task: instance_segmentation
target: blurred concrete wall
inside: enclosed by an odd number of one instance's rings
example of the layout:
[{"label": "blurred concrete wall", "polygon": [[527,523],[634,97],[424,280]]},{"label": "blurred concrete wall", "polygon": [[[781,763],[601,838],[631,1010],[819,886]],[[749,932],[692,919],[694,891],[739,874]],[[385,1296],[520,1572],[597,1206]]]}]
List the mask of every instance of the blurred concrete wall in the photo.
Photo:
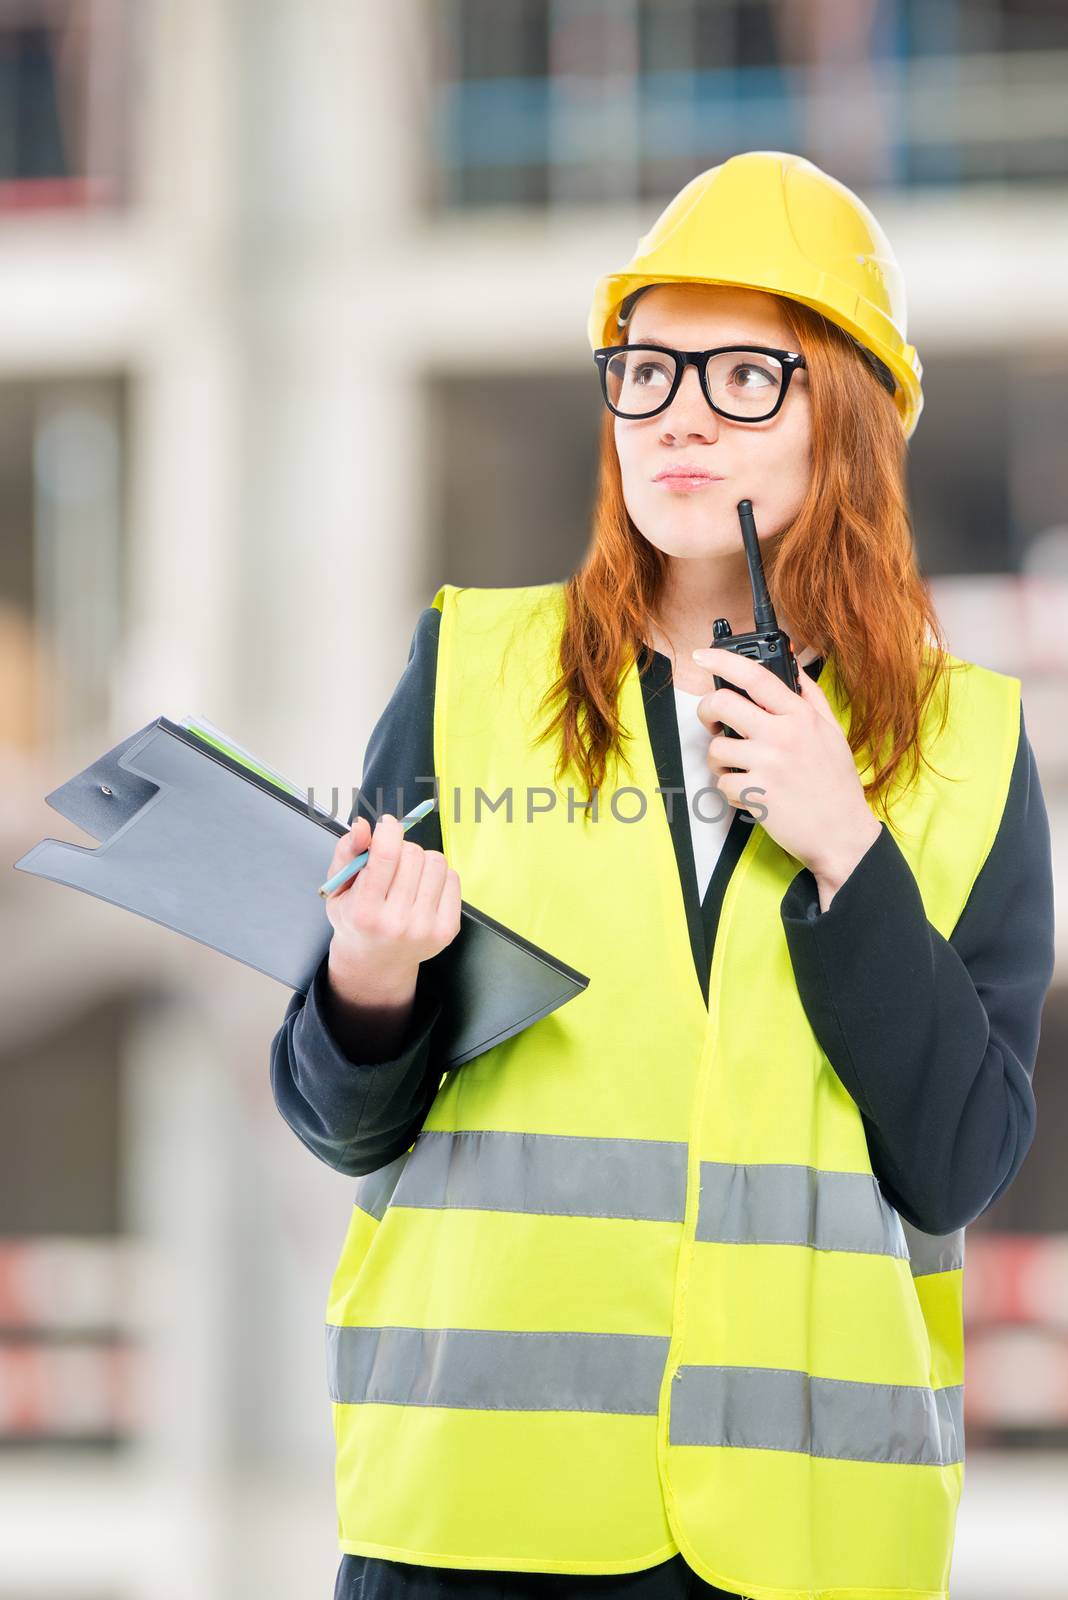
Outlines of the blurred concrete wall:
[{"label": "blurred concrete wall", "polygon": [[[876,94],[884,131],[862,157],[833,125],[835,7],[750,34],[758,7],[657,8],[595,6],[594,59],[576,45],[574,6],[529,4],[508,74],[494,61],[507,8],[330,0],[170,0],[66,6],[27,3],[0,26],[60,44],[59,103],[86,120],[80,176],[5,175],[0,191],[0,491],[6,585],[0,621],[2,824],[9,863],[44,835],[77,838],[41,797],[155,715],[202,712],[281,769],[321,792],[359,782],[365,740],[404,665],[415,619],[440,582],[542,582],[573,569],[585,547],[599,403],[584,328],[594,278],[625,257],[675,188],[718,156],[651,158],[641,142],[647,76],[662,117],[678,114],[686,83],[642,74],[643,50],[673,74],[714,21],[731,61],[758,72],[781,51],[793,124],[781,124],[781,93],[693,101],[688,132],[721,118],[726,148],[799,148],[868,193],[903,262],[930,395],[914,448],[917,536],[955,652],[1020,677],[1055,833],[1059,896],[1068,880],[1068,576],[1060,436],[1068,377],[1068,129],[1048,86],[1068,41],[953,53],[953,42],[876,61],[880,11],[852,13],[850,82]],[[315,1162],[273,1111],[266,1053],[289,996],[273,981],[102,903],[9,871],[4,880],[0,1116],[21,1123],[0,1225],[0,1298],[10,1359],[0,1358],[0,1597],[328,1595],[337,1563],[322,1324],[329,1279],[347,1224],[351,1183]],[[1068,1435],[1011,1425],[1049,1408],[1036,1391],[995,1396],[999,1447],[970,1453],[954,1573],[959,1600],[1063,1593],[1057,1550]],[[533,37],[543,38],[554,118],[547,162],[493,166],[477,134],[498,103],[485,86],[538,87]],[[992,165],[975,177],[976,92],[1015,160],[1027,111],[1040,170]],[[973,572],[961,523],[961,480],[988,464],[997,505]],[[1064,1283],[1056,1282],[1042,1358],[1052,1392],[1068,1395]],[[931,62],[950,60],[964,86],[939,145]],[[112,100],[121,74],[122,125],[83,107]],[[1039,1065],[1053,1092],[1062,1021]],[[1021,428],[1020,403],[1041,381],[1045,402]],[[1058,1222],[1022,1217],[1013,1227],[1068,1233],[1063,1207]],[[1059,1155],[1055,1122],[1029,1160]]]}]

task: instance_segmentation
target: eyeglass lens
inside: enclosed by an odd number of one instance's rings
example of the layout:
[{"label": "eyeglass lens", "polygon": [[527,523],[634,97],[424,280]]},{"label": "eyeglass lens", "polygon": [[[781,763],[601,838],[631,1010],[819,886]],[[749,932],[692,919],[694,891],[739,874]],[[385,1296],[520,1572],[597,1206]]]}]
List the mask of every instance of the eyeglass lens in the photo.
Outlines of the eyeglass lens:
[{"label": "eyeglass lens", "polygon": [[[758,351],[732,350],[710,357],[706,367],[706,390],[715,404],[728,414],[757,421],[774,409],[783,387],[784,367],[777,358]],[[604,367],[607,395],[613,407],[631,417],[647,415],[662,406],[675,380],[678,362],[673,355],[647,347],[635,346],[625,348],[607,360]]]}]

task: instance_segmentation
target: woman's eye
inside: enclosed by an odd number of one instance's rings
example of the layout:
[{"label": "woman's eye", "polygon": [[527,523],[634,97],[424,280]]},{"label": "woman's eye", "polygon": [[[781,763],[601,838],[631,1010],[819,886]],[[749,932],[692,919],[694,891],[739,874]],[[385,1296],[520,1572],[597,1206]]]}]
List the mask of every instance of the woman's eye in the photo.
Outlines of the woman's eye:
[{"label": "woman's eye", "polygon": [[[770,383],[774,384],[775,380],[771,374],[751,364],[743,364],[736,368],[731,378],[735,378],[738,373],[754,374]],[[749,382],[740,383],[740,387],[751,387],[760,386]]]},{"label": "woman's eye", "polygon": [[655,363],[642,363],[635,371],[635,376],[634,381],[639,384],[644,382],[647,374],[659,376],[664,376],[664,369]]}]

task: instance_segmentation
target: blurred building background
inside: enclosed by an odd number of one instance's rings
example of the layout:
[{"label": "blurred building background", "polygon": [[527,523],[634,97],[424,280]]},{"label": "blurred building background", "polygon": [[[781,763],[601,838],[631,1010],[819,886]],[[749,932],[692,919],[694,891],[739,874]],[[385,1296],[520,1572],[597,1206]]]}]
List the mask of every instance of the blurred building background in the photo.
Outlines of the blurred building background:
[{"label": "blurred building background", "polygon": [[[624,260],[669,197],[696,173],[749,147],[792,150],[812,157],[871,203],[901,258],[910,292],[910,334],[925,364],[926,409],[909,450],[915,538],[954,652],[1019,677],[1053,828],[1061,902],[1068,874],[1068,10],[1050,0],[430,0],[0,0],[0,827],[9,864],[45,834],[85,841],[41,797],[156,714],[203,713],[304,785],[357,784],[366,738],[405,663],[414,620],[440,583],[527,584],[565,577],[585,550],[600,402],[584,326],[594,278]],[[351,1182],[315,1162],[273,1111],[267,1049],[290,996],[272,980],[108,905],[9,870],[0,890],[0,1600],[265,1600],[330,1594],[337,1561],[322,1325],[326,1291],[351,1206]],[[1040,1132],[1016,1184],[968,1233],[968,1464],[954,1566],[954,1600],[1068,1597],[1068,1201],[1063,1180],[1068,994],[1063,933],[1035,1077]]]}]

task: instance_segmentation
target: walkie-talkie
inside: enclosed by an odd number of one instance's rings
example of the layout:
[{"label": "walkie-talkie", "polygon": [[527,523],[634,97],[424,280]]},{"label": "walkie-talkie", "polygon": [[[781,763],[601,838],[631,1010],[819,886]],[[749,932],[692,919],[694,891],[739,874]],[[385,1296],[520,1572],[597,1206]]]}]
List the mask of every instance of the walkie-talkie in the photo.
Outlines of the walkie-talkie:
[{"label": "walkie-talkie", "polygon": [[[743,499],[737,506],[752,591],[755,628],[753,632],[734,635],[726,617],[714,620],[712,646],[729,650],[761,662],[796,693],[800,694],[798,665],[788,636],[780,630],[767,587],[751,500]],[[730,688],[747,699],[753,699],[736,684],[714,674],[715,688]],[[742,736],[724,723],[722,727],[725,734],[736,738]],[[743,769],[728,768],[729,772]]]}]

